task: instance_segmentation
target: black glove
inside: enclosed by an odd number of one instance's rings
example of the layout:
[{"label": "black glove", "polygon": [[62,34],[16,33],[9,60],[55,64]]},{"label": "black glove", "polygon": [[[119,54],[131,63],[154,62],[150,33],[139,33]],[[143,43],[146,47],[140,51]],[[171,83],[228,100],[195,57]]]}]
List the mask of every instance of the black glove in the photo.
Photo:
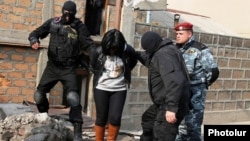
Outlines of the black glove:
[{"label": "black glove", "polygon": [[37,38],[33,37],[31,37],[29,38],[30,44],[31,46],[37,42],[40,43],[40,42]]}]

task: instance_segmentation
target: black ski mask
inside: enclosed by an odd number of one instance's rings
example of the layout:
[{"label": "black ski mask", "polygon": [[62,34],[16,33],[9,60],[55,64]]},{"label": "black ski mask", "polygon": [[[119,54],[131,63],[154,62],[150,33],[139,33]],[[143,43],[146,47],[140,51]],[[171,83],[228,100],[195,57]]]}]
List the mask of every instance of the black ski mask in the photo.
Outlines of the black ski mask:
[{"label": "black ski mask", "polygon": [[150,55],[154,53],[158,48],[161,42],[162,42],[162,37],[161,39],[160,35],[155,32],[151,31],[147,31],[149,32],[144,33],[141,39],[141,44],[142,48],[146,51],[146,53]]},{"label": "black ski mask", "polygon": [[[75,18],[76,10],[76,4],[72,1],[66,1],[63,6],[62,9],[62,20],[63,24],[69,24],[73,22]],[[67,16],[69,20],[67,22],[66,18]],[[65,12],[66,9],[68,12]]]}]

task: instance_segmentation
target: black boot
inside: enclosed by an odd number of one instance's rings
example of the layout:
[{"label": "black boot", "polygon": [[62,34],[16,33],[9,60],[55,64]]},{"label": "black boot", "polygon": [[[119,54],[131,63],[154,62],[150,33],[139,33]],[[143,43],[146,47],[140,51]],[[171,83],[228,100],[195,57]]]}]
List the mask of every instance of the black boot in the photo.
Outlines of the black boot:
[{"label": "black boot", "polygon": [[74,140],[72,141],[83,141],[82,134],[82,123],[75,122],[74,124],[73,122],[74,128]]}]

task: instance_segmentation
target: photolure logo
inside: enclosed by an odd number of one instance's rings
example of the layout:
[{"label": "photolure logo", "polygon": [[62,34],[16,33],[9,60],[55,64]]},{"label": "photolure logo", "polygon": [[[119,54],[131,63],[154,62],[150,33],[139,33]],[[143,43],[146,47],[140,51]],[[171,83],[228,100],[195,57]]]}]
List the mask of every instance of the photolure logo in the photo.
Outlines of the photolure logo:
[{"label": "photolure logo", "polygon": [[218,139],[223,140],[229,139],[232,140],[245,141],[249,141],[250,133],[250,125],[204,125],[204,141],[210,141]]}]

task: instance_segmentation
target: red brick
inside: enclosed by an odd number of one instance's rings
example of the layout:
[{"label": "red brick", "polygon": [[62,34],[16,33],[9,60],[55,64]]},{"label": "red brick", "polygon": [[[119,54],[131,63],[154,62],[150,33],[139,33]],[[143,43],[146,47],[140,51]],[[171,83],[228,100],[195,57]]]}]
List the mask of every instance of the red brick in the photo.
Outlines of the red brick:
[{"label": "red brick", "polygon": [[[1,11],[5,11],[0,13],[5,13],[3,14],[8,13],[12,12],[12,6],[5,4],[0,4],[0,7]],[[7,0],[7,1],[8,1],[9,0]]]},{"label": "red brick", "polygon": [[4,4],[8,4],[15,5],[16,4],[16,0],[4,0]]},{"label": "red brick", "polygon": [[0,53],[0,59],[3,60],[9,57],[8,54]]},{"label": "red brick", "polygon": [[55,98],[54,96],[53,103],[51,104],[56,105],[61,105],[62,103],[62,97],[56,96]]},{"label": "red brick", "polygon": [[26,25],[25,25],[21,23],[13,23],[13,29],[20,30],[26,29]]},{"label": "red brick", "polygon": [[0,103],[8,103],[11,99],[9,95],[0,95]]},{"label": "red brick", "polygon": [[19,15],[23,15],[27,14],[27,8],[17,7],[13,7],[13,11],[15,11],[15,14]]},{"label": "red brick", "polygon": [[0,69],[3,70],[8,70],[12,69],[12,63],[10,62],[1,62],[0,65]]},{"label": "red brick", "polygon": [[26,80],[27,79],[31,79],[36,78],[36,74],[32,72],[26,72],[25,75]]},{"label": "red brick", "polygon": [[22,94],[27,96],[32,95],[33,96],[35,92],[35,89],[25,88],[22,89]]},{"label": "red brick", "polygon": [[20,61],[24,60],[24,56],[22,55],[13,54],[12,56],[11,54],[11,59],[14,61]]},{"label": "red brick", "polygon": [[8,22],[6,22],[0,21],[0,28],[7,29],[11,29],[12,26],[13,25]]},{"label": "red brick", "polygon": [[27,8],[31,6],[32,0],[19,0],[19,5],[22,6],[26,7]]},{"label": "red brick", "polygon": [[33,63],[37,62],[37,58],[36,57],[28,56],[29,57],[25,57],[25,62],[32,63]]},{"label": "red brick", "polygon": [[22,23],[23,21],[23,17],[18,15],[12,14],[8,14],[7,17],[8,21],[11,21],[13,23]]},{"label": "red brick", "polygon": [[26,81],[24,80],[13,80],[13,82],[14,86],[19,87],[25,87],[26,85]]},{"label": "red brick", "polygon": [[35,82],[31,81],[28,81],[27,84],[29,85],[26,85],[30,88],[32,88],[36,89],[36,82],[34,81]]},{"label": "red brick", "polygon": [[30,71],[32,72],[36,72],[37,70],[37,64],[33,64],[32,66],[31,64],[31,68]]},{"label": "red brick", "polygon": [[4,78],[0,78],[0,87],[7,87],[11,86],[11,81],[8,79]]},{"label": "red brick", "polygon": [[9,87],[6,92],[6,94],[11,95],[16,95],[20,94],[20,88],[18,87]]},{"label": "red brick", "polygon": [[24,19],[25,24],[29,25],[32,24],[36,24],[36,18],[32,17],[26,17],[24,18],[25,20]]},{"label": "red brick", "polygon": [[59,4],[64,5],[62,4],[66,1],[64,0],[57,0],[56,3]]},{"label": "red brick", "polygon": [[5,90],[6,92],[6,87],[0,87],[0,95],[5,95],[6,94]]},{"label": "red brick", "polygon": [[35,8],[35,9],[40,10],[42,10],[44,5],[43,3],[37,2],[36,1]]},{"label": "red brick", "polygon": [[35,26],[38,26],[42,24],[42,19],[40,18],[39,17],[36,21],[37,25]]},{"label": "red brick", "polygon": [[41,18],[42,16],[42,11],[40,10],[31,10],[30,12],[30,16],[33,17]]},{"label": "red brick", "polygon": [[63,90],[56,90],[52,89],[50,93],[51,96],[61,96],[63,94]]},{"label": "red brick", "polygon": [[8,75],[9,78],[22,78],[23,77],[22,72],[12,71],[14,72],[9,72]]},{"label": "red brick", "polygon": [[14,103],[22,103],[24,100],[23,96],[17,95],[16,95],[12,97],[11,101]]},{"label": "red brick", "polygon": [[15,69],[20,70],[28,70],[29,69],[28,64],[14,64]]},{"label": "red brick", "polygon": [[27,49],[25,48],[15,48],[15,51],[18,53],[26,53],[27,51]]},{"label": "red brick", "polygon": [[23,99],[31,102],[34,102],[35,104],[34,97],[33,95],[30,95],[26,97]]}]

